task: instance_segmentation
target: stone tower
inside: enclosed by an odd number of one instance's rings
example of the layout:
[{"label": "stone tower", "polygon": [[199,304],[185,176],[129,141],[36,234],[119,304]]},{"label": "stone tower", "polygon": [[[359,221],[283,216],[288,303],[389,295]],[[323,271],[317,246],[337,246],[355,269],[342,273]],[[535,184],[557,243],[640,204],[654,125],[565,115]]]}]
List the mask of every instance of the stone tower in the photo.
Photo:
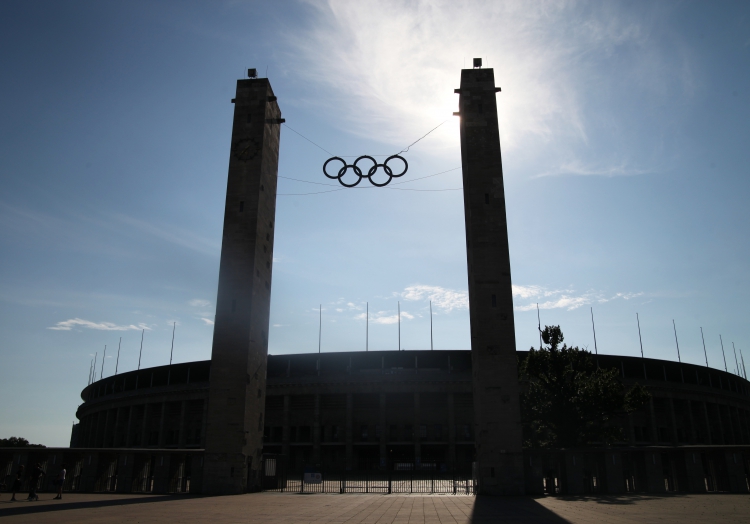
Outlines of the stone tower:
[{"label": "stone tower", "polygon": [[499,494],[523,494],[524,482],[519,396],[510,265],[502,166],[497,113],[496,92],[493,69],[462,69],[459,105],[467,251],[473,379],[477,473],[482,493]]},{"label": "stone tower", "polygon": [[206,434],[203,491],[208,494],[229,494],[240,493],[258,488],[264,418],[267,352],[280,132],[281,113],[268,79],[252,78],[237,81],[228,176],[211,365]]}]

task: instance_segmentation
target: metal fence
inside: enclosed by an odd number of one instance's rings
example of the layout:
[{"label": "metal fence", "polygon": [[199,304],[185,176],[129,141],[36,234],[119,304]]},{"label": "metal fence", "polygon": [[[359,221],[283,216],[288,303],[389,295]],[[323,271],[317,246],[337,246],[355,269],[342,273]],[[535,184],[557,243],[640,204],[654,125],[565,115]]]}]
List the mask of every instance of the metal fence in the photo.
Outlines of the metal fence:
[{"label": "metal fence", "polygon": [[308,467],[303,471],[288,471],[285,465],[284,457],[265,457],[262,472],[262,490],[269,491],[304,493],[374,493],[391,494],[396,493],[451,494],[474,495],[476,491],[476,482],[469,468],[462,470],[443,470],[433,467],[422,467],[418,464],[410,464],[406,468],[403,462],[386,468],[360,471],[328,471],[323,468]]}]

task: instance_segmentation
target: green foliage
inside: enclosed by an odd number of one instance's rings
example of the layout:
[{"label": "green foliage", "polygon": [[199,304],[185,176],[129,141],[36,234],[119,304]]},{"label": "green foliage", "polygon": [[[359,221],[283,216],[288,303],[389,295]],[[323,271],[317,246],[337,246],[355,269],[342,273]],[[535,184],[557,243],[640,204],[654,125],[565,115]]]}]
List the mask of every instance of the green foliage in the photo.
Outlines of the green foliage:
[{"label": "green foliage", "polygon": [[542,338],[546,346],[539,350],[531,348],[527,358],[520,366],[519,371],[528,381],[528,391],[520,397],[525,446],[543,448],[560,448],[585,446],[595,444],[608,444],[622,439],[621,428],[612,421],[615,417],[639,408],[650,399],[650,394],[638,384],[625,393],[617,369],[600,369],[590,352],[563,344],[564,336],[559,326],[546,326],[542,333]]},{"label": "green foliage", "polygon": [[27,439],[13,436],[6,439],[0,439],[0,448],[5,447],[24,447],[43,448],[47,446],[39,444],[30,444]]}]

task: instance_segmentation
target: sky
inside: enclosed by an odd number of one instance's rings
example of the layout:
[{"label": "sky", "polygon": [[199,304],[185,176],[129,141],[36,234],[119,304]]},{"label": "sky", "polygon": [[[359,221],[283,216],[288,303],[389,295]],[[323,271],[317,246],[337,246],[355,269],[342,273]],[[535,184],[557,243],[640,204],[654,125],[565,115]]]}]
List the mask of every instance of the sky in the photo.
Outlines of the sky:
[{"label": "sky", "polygon": [[[430,300],[435,349],[470,349],[462,185],[457,108],[460,71],[478,57],[495,72],[511,257],[517,349],[538,345],[537,303],[542,325],[561,325],[567,343],[607,354],[640,355],[638,319],[645,357],[677,360],[673,319],[683,361],[724,369],[720,334],[729,371],[750,348],[742,334],[748,318],[748,200],[750,186],[750,3],[730,2],[339,1],[260,2],[232,1],[0,2],[0,391],[0,438],[18,436],[50,446],[66,446],[94,357],[103,377],[137,368],[142,333],[142,368],[168,364],[174,328],[173,362],[210,359],[235,85],[251,66],[270,80],[286,123],[282,125],[269,343],[270,354],[317,352],[320,326],[322,351],[365,351],[365,311],[369,310],[369,349],[398,350],[398,307],[402,349],[430,349]],[[321,173],[328,155],[391,155],[438,127],[406,153],[409,173],[387,188],[341,190]]]}]

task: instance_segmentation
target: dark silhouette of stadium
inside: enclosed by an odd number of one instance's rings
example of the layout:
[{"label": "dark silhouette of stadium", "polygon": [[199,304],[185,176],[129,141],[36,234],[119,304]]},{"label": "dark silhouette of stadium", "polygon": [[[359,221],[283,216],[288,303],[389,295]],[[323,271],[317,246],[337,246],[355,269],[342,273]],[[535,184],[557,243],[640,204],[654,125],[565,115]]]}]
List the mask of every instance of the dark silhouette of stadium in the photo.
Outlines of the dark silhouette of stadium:
[{"label": "dark silhouette of stadium", "polygon": [[82,391],[70,448],[0,449],[0,463],[7,483],[17,464],[41,463],[52,480],[63,462],[69,464],[65,490],[130,492],[230,494],[263,489],[329,491],[415,491],[502,494],[747,491],[750,471],[750,383],[736,375],[700,366],[624,356],[598,355],[600,366],[617,369],[626,388],[638,381],[650,391],[653,399],[639,411],[617,419],[625,438],[611,446],[550,450],[523,449],[519,397],[525,384],[519,384],[518,364],[527,354],[516,350],[506,216],[494,73],[475,62],[475,68],[462,70],[459,102],[472,348],[447,351],[382,351],[272,356],[267,354],[281,113],[268,79],[254,76],[237,81],[214,334],[211,360],[137,370],[95,381]]}]

